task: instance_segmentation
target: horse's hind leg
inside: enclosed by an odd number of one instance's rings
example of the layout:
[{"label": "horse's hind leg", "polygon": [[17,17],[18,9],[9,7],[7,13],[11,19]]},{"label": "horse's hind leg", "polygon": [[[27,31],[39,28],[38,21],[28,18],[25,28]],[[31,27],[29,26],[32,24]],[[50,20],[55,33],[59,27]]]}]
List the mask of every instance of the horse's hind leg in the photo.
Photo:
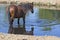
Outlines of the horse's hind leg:
[{"label": "horse's hind leg", "polygon": [[11,19],[10,20],[10,24],[8,33],[12,33],[13,31],[13,21],[15,20]]}]

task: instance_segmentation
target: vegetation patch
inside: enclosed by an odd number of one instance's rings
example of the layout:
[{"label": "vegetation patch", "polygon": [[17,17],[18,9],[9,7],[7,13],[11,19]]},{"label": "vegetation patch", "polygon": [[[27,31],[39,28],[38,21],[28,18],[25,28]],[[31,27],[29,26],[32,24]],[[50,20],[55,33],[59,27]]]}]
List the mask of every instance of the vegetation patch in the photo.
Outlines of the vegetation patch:
[{"label": "vegetation patch", "polygon": [[56,10],[44,9],[40,8],[39,11],[39,16],[42,20],[43,19],[55,20],[60,18],[60,11]]},{"label": "vegetation patch", "polygon": [[50,31],[51,29],[51,27],[43,27],[43,31]]}]

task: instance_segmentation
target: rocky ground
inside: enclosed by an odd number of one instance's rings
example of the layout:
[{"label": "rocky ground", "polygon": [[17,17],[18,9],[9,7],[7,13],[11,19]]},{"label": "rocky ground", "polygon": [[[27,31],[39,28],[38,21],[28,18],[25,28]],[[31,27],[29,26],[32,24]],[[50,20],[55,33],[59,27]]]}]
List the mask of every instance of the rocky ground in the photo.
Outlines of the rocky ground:
[{"label": "rocky ground", "polygon": [[31,36],[27,35],[22,35],[16,34],[12,34],[0,33],[0,40],[60,40],[60,37],[50,36],[33,36],[29,35]]}]

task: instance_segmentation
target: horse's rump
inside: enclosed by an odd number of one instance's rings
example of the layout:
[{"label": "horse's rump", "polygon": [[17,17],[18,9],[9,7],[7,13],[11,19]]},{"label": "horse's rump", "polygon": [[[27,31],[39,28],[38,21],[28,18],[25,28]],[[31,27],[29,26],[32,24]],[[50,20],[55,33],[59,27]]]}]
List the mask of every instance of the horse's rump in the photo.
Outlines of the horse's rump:
[{"label": "horse's rump", "polygon": [[17,6],[15,5],[10,5],[9,10],[10,16],[13,18],[18,11]]}]

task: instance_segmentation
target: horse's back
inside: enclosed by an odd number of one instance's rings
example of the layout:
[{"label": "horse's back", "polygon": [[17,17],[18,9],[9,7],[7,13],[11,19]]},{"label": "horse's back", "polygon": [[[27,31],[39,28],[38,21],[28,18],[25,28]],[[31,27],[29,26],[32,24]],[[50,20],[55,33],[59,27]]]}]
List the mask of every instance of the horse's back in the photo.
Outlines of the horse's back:
[{"label": "horse's back", "polygon": [[24,8],[21,6],[17,6],[17,14],[16,12],[14,17],[17,18],[19,18],[24,16],[24,11],[23,13]]}]

